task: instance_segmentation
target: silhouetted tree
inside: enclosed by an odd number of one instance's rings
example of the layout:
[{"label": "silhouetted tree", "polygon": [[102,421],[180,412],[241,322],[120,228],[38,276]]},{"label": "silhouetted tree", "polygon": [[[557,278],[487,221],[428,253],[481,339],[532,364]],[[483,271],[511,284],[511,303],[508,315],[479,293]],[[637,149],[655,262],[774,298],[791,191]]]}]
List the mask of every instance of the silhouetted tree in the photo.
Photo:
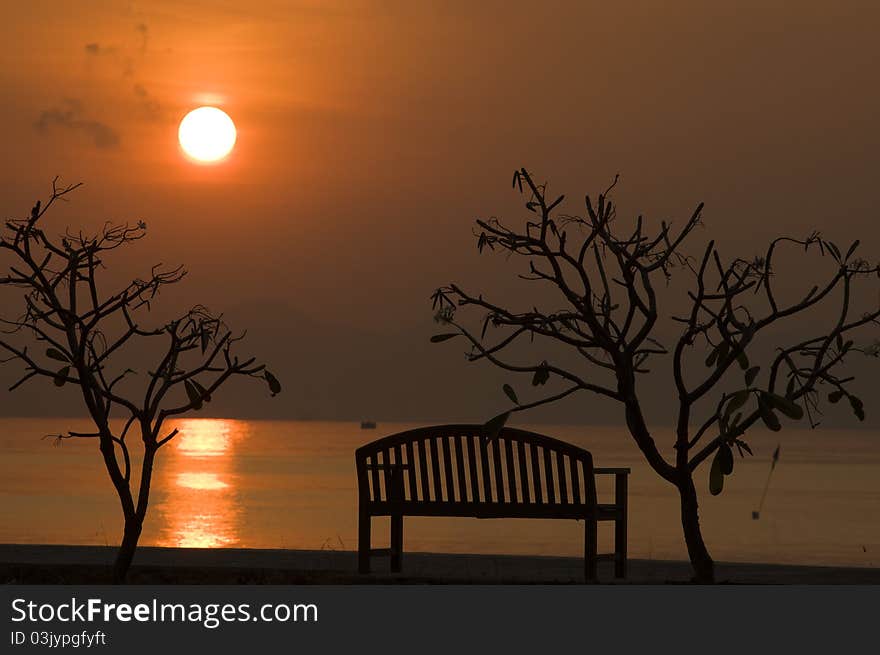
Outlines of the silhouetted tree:
[{"label": "silhouetted tree", "polygon": [[[694,473],[710,457],[709,491],[720,494],[725,476],[733,472],[733,450],[751,453],[743,435],[760,420],[772,431],[781,430],[780,414],[798,421],[806,412],[815,427],[822,387],[832,404],[846,398],[860,421],[865,417],[862,403],[848,388],[852,379],[838,372],[847,354],[857,351],[876,356],[877,346],[856,347],[847,335],[860,327],[878,324],[879,308],[861,314],[852,307],[854,283],[878,275],[878,267],[855,257],[858,241],[845,252],[816,233],[802,239],[782,237],[772,240],[759,258],[724,260],[712,241],[697,260],[684,255],[681,246],[701,221],[702,203],[676,234],[665,221],[651,233],[640,215],[624,234],[609,196],[618,179],[594,202],[586,196],[586,217],[556,214],[564,198],[547,199],[547,186],[536,184],[525,168],[515,172],[513,184],[526,198],[525,208],[535,216],[516,230],[495,219],[477,221],[477,249],[521,256],[528,260],[528,271],[518,278],[550,286],[563,308],[542,312],[536,299],[523,297],[523,312],[494,303],[453,283],[437,290],[433,297],[437,320],[458,330],[431,337],[435,343],[462,335],[470,342],[469,361],[486,360],[507,371],[529,375],[536,388],[554,380],[561,391],[523,404],[510,384],[503,387],[517,412],[552,402],[583,390],[621,403],[629,433],[653,470],[678,490],[684,537],[697,582],[713,581],[715,568],[701,533]],[[658,448],[640,402],[639,380],[650,374],[649,365],[656,357],[671,357],[668,383],[678,396],[674,456],[668,460]],[[790,304],[781,302],[775,288],[773,260],[786,245],[834,262],[826,280]],[[694,281],[682,313],[670,316],[681,328],[669,351],[658,335],[658,282],[666,286],[674,269],[687,271]],[[762,367],[750,364],[747,354],[758,336],[780,321],[792,319],[816,330],[814,335],[776,349]],[[561,345],[567,353],[562,361],[526,359],[528,350],[515,350],[514,345],[524,339]],[[825,304],[834,315],[828,325],[803,322],[806,311]],[[485,311],[481,327],[465,327],[457,311],[466,306]],[[486,424],[490,434],[506,422],[509,411]],[[707,369],[687,362],[697,350]],[[501,331],[497,338],[491,338],[490,328]]]},{"label": "silhouetted tree", "polygon": [[[144,327],[140,321],[161,289],[180,282],[186,274],[182,267],[166,270],[156,265],[146,279],[136,279],[109,294],[101,286],[106,254],[144,238],[147,226],[141,221],[134,226],[106,224],[97,236],[70,233],[53,239],[41,227],[41,219],[51,206],[80,185],[60,187],[53,181],[52,196],[43,207],[38,201],[27,218],[7,221],[0,242],[0,252],[8,254],[8,274],[0,277],[0,285],[24,290],[19,317],[1,317],[0,350],[8,354],[0,362],[24,364],[24,374],[9,390],[41,376],[60,388],[68,384],[77,386],[95,430],[54,435],[57,439],[95,439],[122,507],[124,530],[114,567],[114,580],[123,582],[138,543],[147,511],[156,452],[178,433],[165,427],[166,420],[201,408],[223,384],[235,376],[258,377],[267,383],[273,396],[281,390],[277,379],[252,357],[241,360],[232,352],[243,336],[234,336],[221,319],[200,305],[158,327]],[[152,369],[141,375],[119,360],[123,357],[143,357],[156,343],[159,356]],[[143,455],[136,487],[133,480],[130,431],[139,432]]]}]

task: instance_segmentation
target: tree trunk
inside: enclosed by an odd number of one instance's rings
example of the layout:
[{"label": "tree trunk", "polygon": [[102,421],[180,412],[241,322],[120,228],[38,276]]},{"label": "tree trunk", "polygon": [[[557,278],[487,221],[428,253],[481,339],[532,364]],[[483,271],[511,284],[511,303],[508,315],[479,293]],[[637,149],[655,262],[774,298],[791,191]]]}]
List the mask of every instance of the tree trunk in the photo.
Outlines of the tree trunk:
[{"label": "tree trunk", "polygon": [[714,563],[704,543],[699,522],[698,500],[692,477],[688,472],[678,484],[681,503],[681,518],[684,535],[689,556],[694,572],[694,582],[705,584],[710,584],[714,582]]},{"label": "tree trunk", "polygon": [[135,517],[127,517],[125,523],[124,535],[118,551],[113,570],[113,580],[114,584],[124,584],[128,571],[133,559],[142,528],[142,521]]}]

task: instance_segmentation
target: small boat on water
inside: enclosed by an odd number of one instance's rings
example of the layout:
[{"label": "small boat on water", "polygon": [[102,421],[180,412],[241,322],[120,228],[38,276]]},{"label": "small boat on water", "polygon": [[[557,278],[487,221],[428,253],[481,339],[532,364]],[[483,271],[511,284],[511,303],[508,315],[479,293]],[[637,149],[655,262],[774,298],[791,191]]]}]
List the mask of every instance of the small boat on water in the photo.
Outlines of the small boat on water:
[{"label": "small boat on water", "polygon": [[378,424],[374,421],[370,420],[363,420],[365,421],[361,421],[360,425],[361,429],[376,429],[377,425]]}]

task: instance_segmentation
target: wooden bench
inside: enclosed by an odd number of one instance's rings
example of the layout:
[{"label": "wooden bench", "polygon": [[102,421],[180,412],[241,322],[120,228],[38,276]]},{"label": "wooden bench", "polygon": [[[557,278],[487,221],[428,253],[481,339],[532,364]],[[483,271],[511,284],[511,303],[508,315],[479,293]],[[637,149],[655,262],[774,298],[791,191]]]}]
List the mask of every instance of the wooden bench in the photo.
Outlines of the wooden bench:
[{"label": "wooden bench", "polygon": [[[585,579],[595,582],[597,558],[597,521],[614,521],[614,577],[625,578],[627,563],[627,484],[629,468],[594,468],[591,454],[583,449],[547,436],[512,428],[503,428],[496,439],[485,439],[482,425],[441,425],[416,429],[389,436],[358,448],[356,452],[359,504],[359,572],[369,573],[371,555],[390,555],[392,572],[401,571],[403,544],[403,516],[576,519],[585,521]],[[371,549],[371,519],[375,516],[391,517],[390,549]],[[595,475],[615,475],[614,503],[602,504],[597,502]]]}]

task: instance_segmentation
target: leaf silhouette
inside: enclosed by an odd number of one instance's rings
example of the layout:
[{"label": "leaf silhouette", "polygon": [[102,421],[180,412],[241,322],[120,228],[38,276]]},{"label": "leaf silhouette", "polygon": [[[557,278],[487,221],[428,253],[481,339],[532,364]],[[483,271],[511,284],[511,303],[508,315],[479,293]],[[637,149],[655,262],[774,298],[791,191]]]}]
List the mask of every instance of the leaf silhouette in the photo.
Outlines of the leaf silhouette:
[{"label": "leaf silhouette", "polygon": [[200,410],[203,404],[201,395],[193,383],[189,380],[184,380],[184,386],[190,403],[195,410]]},{"label": "leaf silhouette", "polygon": [[753,383],[757,376],[760,371],[760,366],[755,366],[748,369],[745,374],[745,381],[746,385],[750,387]]},{"label": "leaf silhouette", "polygon": [[718,453],[716,453],[711,466],[709,476],[709,487],[710,493],[714,496],[718,495],[723,491],[724,475],[721,469]]},{"label": "leaf silhouette", "polygon": [[514,404],[518,405],[520,404],[518,400],[517,396],[513,388],[508,384],[504,384],[502,388],[504,392],[511,400]]},{"label": "leaf silhouette", "polygon": [[201,398],[206,402],[211,402],[211,395],[196,379],[191,380],[193,385],[199,393]]},{"label": "leaf silhouette", "polygon": [[550,374],[548,366],[546,360],[540,364],[538,368],[535,372],[532,381],[532,385],[535,386],[544,385],[549,379]]},{"label": "leaf silhouette", "polygon": [[735,411],[744,405],[750,396],[750,393],[748,389],[743,389],[732,394],[725,411],[725,416],[729,417]]},{"label": "leaf silhouette", "polygon": [[789,399],[776,394],[768,393],[767,396],[771,405],[788,417],[795,420],[799,420],[803,418],[804,412],[803,408],[793,401]]},{"label": "leaf silhouette", "polygon": [[734,463],[733,454],[730,446],[725,443],[722,443],[719,448],[717,456],[719,460],[719,465],[721,472],[725,475],[732,475]]},{"label": "leaf silhouette", "polygon": [[748,444],[742,440],[738,439],[734,441],[736,442],[737,447],[745,451],[750,455],[754,455],[752,451]]},{"label": "leaf silhouette", "polygon": [[483,427],[483,438],[487,441],[489,441],[497,439],[508,418],[509,418],[510,412],[505,412],[490,419]]},{"label": "leaf silhouette", "polygon": [[61,362],[67,362],[70,360],[62,352],[55,348],[50,347],[46,351],[46,356]]},{"label": "leaf silhouette", "polygon": [[55,376],[53,380],[56,387],[62,387],[66,383],[66,379],[68,375],[70,370],[70,366],[65,366],[58,371]]},{"label": "leaf silhouette", "polygon": [[765,394],[762,393],[758,398],[759,411],[762,420],[768,429],[772,431],[777,431],[781,430],[781,424],[778,418],[765,398]]},{"label": "leaf silhouette", "polygon": [[712,350],[707,357],[705,361],[706,367],[710,367],[714,365],[717,359],[718,355],[718,347],[712,349]]},{"label": "leaf silhouette", "polygon": [[432,343],[440,343],[460,335],[457,333],[445,333],[443,334],[439,334],[431,336],[430,341]]},{"label": "leaf silhouette", "polygon": [[848,396],[854,415],[858,418],[859,421],[865,421],[865,415],[863,403],[860,399],[852,395]]},{"label": "leaf silhouette", "polygon": [[717,352],[716,366],[723,366],[725,363],[728,356],[730,346],[727,341],[723,341],[717,346],[718,354]]},{"label": "leaf silhouette", "polygon": [[273,374],[266,369],[264,372],[264,377],[267,382],[272,396],[274,396],[281,392],[281,385],[277,378]]}]

